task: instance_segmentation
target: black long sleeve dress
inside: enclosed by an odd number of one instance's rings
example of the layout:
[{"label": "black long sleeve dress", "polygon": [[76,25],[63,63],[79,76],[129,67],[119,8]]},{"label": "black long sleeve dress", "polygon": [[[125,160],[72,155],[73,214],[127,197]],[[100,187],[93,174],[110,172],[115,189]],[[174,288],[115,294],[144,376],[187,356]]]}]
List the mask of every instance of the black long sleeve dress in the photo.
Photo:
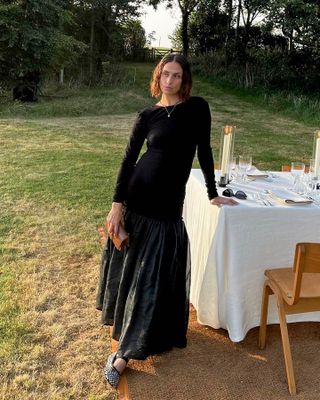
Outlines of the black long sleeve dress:
[{"label": "black long sleeve dress", "polygon": [[[97,308],[102,310],[102,324],[113,325],[113,338],[119,341],[117,355],[121,357],[144,359],[149,355],[168,350],[173,347],[185,347],[189,307],[190,265],[188,251],[188,238],[182,218],[182,211],[185,194],[185,189],[196,151],[200,165],[204,175],[209,199],[217,196],[213,161],[210,140],[211,118],[208,103],[200,97],[191,97],[188,101],[169,107],[152,106],[142,111],[137,117],[119,172],[113,200],[125,204],[124,220],[126,229],[130,236],[130,247],[118,252],[109,239],[103,253],[97,299]],[[147,149],[138,161],[139,154],[146,140]]]}]

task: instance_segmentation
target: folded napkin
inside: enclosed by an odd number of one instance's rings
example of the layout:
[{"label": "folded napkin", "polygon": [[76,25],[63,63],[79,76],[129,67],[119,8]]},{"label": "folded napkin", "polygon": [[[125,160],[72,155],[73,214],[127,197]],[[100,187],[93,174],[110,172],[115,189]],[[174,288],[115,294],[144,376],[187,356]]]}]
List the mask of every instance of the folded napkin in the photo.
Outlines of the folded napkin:
[{"label": "folded napkin", "polygon": [[256,178],[267,178],[269,176],[266,172],[262,172],[255,167],[253,165],[250,170],[247,172],[247,176],[249,177]]},{"label": "folded napkin", "polygon": [[284,189],[275,189],[270,192],[270,196],[276,200],[288,205],[301,205],[310,204],[314,201],[313,200],[305,198],[288,190]]}]

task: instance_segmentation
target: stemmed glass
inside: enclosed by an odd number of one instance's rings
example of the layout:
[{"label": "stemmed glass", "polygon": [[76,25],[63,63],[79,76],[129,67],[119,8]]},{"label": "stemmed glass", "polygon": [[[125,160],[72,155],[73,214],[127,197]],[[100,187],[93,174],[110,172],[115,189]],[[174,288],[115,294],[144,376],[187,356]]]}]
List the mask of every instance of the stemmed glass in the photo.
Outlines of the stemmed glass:
[{"label": "stemmed glass", "polygon": [[292,175],[294,180],[292,189],[293,191],[297,191],[299,188],[304,172],[305,168],[305,164],[301,162],[292,162],[291,165],[291,175]]},{"label": "stemmed glass", "polygon": [[306,189],[304,194],[310,197],[316,201],[320,194],[320,190],[317,189],[318,182],[318,178],[315,174],[315,161],[314,159],[310,159],[310,161],[309,172],[305,174],[306,176]]},{"label": "stemmed glass", "polygon": [[230,161],[229,169],[230,171],[230,180],[234,182],[236,182],[238,173],[237,168],[237,159],[236,157],[232,157]]},{"label": "stemmed glass", "polygon": [[247,172],[251,169],[252,165],[252,157],[250,156],[241,156],[240,154],[239,159],[239,171],[241,175],[243,182],[247,182]]},{"label": "stemmed glass", "polygon": [[314,160],[312,159],[310,159],[310,163],[308,168],[306,165],[301,181],[302,179],[301,189],[301,193],[298,193],[304,195],[309,196],[311,191],[312,191],[312,187],[314,178]]}]

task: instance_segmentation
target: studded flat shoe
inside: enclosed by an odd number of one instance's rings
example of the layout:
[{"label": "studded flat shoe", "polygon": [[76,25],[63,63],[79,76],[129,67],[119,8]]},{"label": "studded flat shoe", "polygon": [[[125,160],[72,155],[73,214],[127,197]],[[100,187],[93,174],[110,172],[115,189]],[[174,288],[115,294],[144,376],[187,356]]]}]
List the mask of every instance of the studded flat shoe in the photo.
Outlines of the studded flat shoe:
[{"label": "studded flat shoe", "polygon": [[[117,357],[116,351],[108,357],[106,365],[104,369],[104,374],[107,381],[113,388],[117,388],[121,375],[121,374],[113,365]],[[127,357],[122,357],[123,361],[124,360],[127,364],[129,360]]]},{"label": "studded flat shoe", "polygon": [[108,356],[107,362],[104,369],[104,375],[107,381],[113,388],[117,388],[120,378],[120,374],[118,370],[114,367],[113,366],[113,362],[115,361],[116,357],[116,352],[114,352]]},{"label": "studded flat shoe", "polygon": [[105,368],[104,373],[106,379],[109,384],[110,385],[114,388],[116,389],[118,386],[120,380],[120,376],[121,376],[118,370],[112,365],[108,368]]},{"label": "studded flat shoe", "polygon": [[111,353],[107,359],[106,365],[105,366],[105,370],[110,368],[113,364],[114,360],[115,362],[116,356],[116,352],[112,352],[114,353]]}]

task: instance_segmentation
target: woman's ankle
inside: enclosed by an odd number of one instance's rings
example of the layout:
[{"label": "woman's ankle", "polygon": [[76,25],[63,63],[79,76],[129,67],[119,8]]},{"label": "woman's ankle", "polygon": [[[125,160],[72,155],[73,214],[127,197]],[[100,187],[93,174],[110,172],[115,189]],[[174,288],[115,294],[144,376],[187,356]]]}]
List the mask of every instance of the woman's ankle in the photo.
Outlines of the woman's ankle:
[{"label": "woman's ankle", "polygon": [[124,371],[126,367],[128,362],[128,358],[124,357],[118,358],[117,357],[113,364],[114,368],[118,369],[117,370],[120,374]]}]

